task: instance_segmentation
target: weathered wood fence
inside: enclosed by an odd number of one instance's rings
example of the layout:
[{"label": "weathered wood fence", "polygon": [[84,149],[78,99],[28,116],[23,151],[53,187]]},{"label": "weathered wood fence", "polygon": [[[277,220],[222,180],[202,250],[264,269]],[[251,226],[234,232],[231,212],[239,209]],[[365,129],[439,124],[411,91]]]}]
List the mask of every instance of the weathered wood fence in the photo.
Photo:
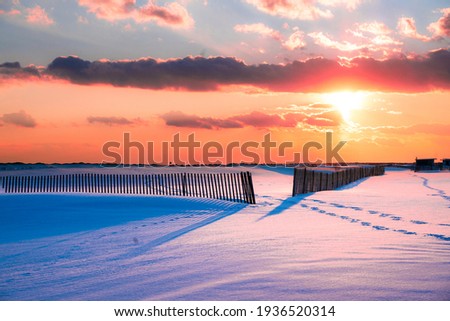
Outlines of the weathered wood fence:
[{"label": "weathered wood fence", "polygon": [[335,167],[329,169],[325,168],[312,168],[300,167],[294,168],[293,189],[292,195],[305,194],[307,193],[328,190],[333,190],[363,178],[373,176],[383,175],[385,171],[384,166],[374,165],[369,166]]},{"label": "weathered wood fence", "polygon": [[219,199],[244,203],[255,204],[255,198],[251,172],[235,172],[233,173],[176,173],[154,174],[103,174],[91,173],[56,175],[5,176],[0,179],[2,188],[5,193],[80,193],[113,194],[154,195],[182,196]]}]

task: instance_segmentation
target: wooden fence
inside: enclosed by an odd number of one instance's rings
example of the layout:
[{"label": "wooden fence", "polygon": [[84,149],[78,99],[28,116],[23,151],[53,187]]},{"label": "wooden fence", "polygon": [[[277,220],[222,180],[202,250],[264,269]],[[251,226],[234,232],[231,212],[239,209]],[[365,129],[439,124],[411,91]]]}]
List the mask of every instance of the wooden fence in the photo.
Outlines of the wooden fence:
[{"label": "wooden fence", "polygon": [[57,175],[5,176],[1,178],[1,186],[5,193],[80,193],[113,194],[152,195],[160,195],[194,197],[209,198],[239,202],[244,203],[255,204],[255,198],[251,172],[235,172],[233,173],[177,173],[155,174],[102,174],[92,173]]},{"label": "wooden fence", "polygon": [[300,167],[294,168],[293,189],[292,195],[305,194],[307,193],[328,190],[333,190],[350,183],[366,177],[373,176],[383,175],[385,171],[384,166],[374,165],[368,166],[340,167],[334,167],[329,169],[325,168],[312,168]]}]

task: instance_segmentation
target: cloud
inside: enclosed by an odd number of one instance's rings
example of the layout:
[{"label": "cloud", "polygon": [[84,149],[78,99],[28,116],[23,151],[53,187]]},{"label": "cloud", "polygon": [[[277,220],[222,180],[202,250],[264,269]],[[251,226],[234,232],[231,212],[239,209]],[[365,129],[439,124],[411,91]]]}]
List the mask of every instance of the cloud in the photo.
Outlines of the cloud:
[{"label": "cloud", "polygon": [[292,113],[290,117],[283,117],[282,115],[274,114],[266,114],[258,111],[254,111],[254,112],[247,114],[240,115],[231,117],[230,119],[240,122],[244,125],[249,126],[260,128],[277,127],[296,127],[298,122],[293,116],[292,118]]},{"label": "cloud", "polygon": [[428,41],[432,40],[432,38],[421,34],[417,32],[417,30],[414,18],[408,17],[400,17],[398,21],[397,28],[400,34],[406,37],[417,39],[423,41]]},{"label": "cloud", "polygon": [[9,124],[21,127],[32,128],[36,127],[37,125],[36,121],[33,119],[34,118],[22,110],[18,112],[14,113],[3,114],[0,118],[1,121],[6,124]]},{"label": "cloud", "polygon": [[282,42],[283,47],[287,48],[289,50],[293,50],[305,47],[306,45],[305,41],[304,40],[304,33],[301,31],[297,30],[293,33],[292,33],[286,41]]},{"label": "cloud", "polygon": [[172,2],[161,6],[155,4],[155,1],[149,0],[145,5],[139,6],[136,0],[78,0],[79,5],[87,8],[89,12],[93,13],[97,18],[109,21],[113,21],[130,19],[135,21],[137,23],[144,23],[152,21],[160,25],[178,28],[190,28],[194,25],[194,21],[187,11],[185,7],[176,2]]},{"label": "cloud", "polygon": [[104,84],[122,87],[131,87],[153,89],[203,91],[219,90],[227,86],[247,88],[251,87],[273,92],[322,92],[344,90],[358,90],[396,92],[424,92],[438,90],[450,90],[450,74],[442,71],[450,69],[450,50],[441,49],[427,54],[408,57],[401,55],[388,59],[380,60],[364,57],[347,59],[343,65],[339,61],[323,58],[316,58],[284,64],[270,64],[250,65],[231,57],[188,57],[180,59],[156,60],[151,58],[123,61],[100,60],[91,62],[73,56],[56,58],[46,69],[41,71],[32,67],[21,68],[16,65],[11,68],[0,64],[0,76],[12,78],[18,76],[35,72],[47,78],[65,79],[78,84]]},{"label": "cloud", "polygon": [[32,65],[27,67],[22,68],[19,62],[6,62],[0,65],[0,83],[10,80],[27,79],[40,77],[40,71],[36,67]]},{"label": "cloud", "polygon": [[253,24],[238,24],[234,26],[234,30],[237,32],[244,33],[256,33],[263,36],[272,38],[276,40],[280,40],[282,38],[281,34],[277,31],[267,26],[262,23],[257,23]]},{"label": "cloud", "polygon": [[442,37],[450,37],[450,8],[446,8],[441,10],[443,14],[443,16],[437,21],[433,23],[428,26],[428,30],[434,34],[435,36]]},{"label": "cloud", "polygon": [[344,6],[349,10],[353,10],[362,2],[359,0],[350,0],[346,1],[342,0],[246,0],[247,3],[251,4],[261,11],[275,16],[279,16],[290,19],[305,20],[315,20],[323,18],[333,18],[333,13],[327,8],[330,7]]},{"label": "cloud", "polygon": [[28,23],[33,24],[48,26],[54,24],[54,20],[48,16],[47,12],[41,7],[38,5],[34,6],[36,7],[26,9],[27,13],[26,19]]},{"label": "cloud", "polygon": [[378,21],[375,21],[371,22],[359,24],[356,25],[359,31],[370,33],[374,35],[386,35],[391,33],[392,32],[384,23],[376,22]]},{"label": "cloud", "polygon": [[8,11],[2,10],[0,10],[0,15],[4,15],[13,16],[19,15],[22,13],[18,10],[16,9],[12,9]]},{"label": "cloud", "polygon": [[237,115],[225,118],[202,117],[194,115],[189,115],[179,111],[173,111],[161,116],[167,126],[194,128],[212,129],[229,128],[242,128],[248,126],[258,128],[294,128],[304,124],[315,126],[321,126],[331,127],[340,125],[342,121],[342,117],[336,111],[320,112],[316,114],[308,115],[298,112],[294,112],[275,114],[271,114],[255,111],[245,114]]},{"label": "cloud", "polygon": [[351,11],[356,9],[363,1],[364,0],[318,0],[317,2],[323,5],[328,6],[334,7],[339,6],[343,6],[347,8],[347,9]]},{"label": "cloud", "polygon": [[344,41],[340,42],[332,40],[330,37],[322,32],[312,32],[307,35],[313,39],[314,39],[315,44],[325,47],[335,49],[342,51],[352,51],[361,50],[367,47],[367,45],[360,45],[348,42],[349,41]]},{"label": "cloud", "polygon": [[228,119],[221,119],[209,117],[202,117],[194,115],[190,115],[183,113],[179,111],[172,111],[161,116],[162,119],[165,120],[166,125],[171,126],[177,127],[200,128],[208,129],[229,128],[240,128],[244,126],[240,122]]},{"label": "cloud", "polygon": [[283,37],[280,32],[269,27],[261,23],[256,23],[254,24],[241,24],[235,25],[234,30],[241,33],[255,33],[265,37],[269,37],[281,43],[283,47],[289,50],[294,50],[306,46],[306,43],[304,41],[304,34],[300,30],[296,30],[291,34],[287,40],[283,40]]},{"label": "cloud", "polygon": [[317,113],[310,114],[309,116],[304,119],[303,118],[303,122],[309,125],[323,127],[333,127],[338,126],[344,122],[342,115],[342,114],[333,108],[330,107],[324,111]]},{"label": "cloud", "polygon": [[141,124],[143,123],[141,119],[137,118],[139,119],[130,120],[126,118],[122,117],[107,117],[95,116],[91,116],[87,118],[87,121],[92,124],[97,123],[106,125],[111,126],[132,125]]},{"label": "cloud", "polygon": [[316,6],[316,1],[301,0],[297,1],[293,0],[247,0],[247,2],[255,6],[258,10],[275,16],[279,16],[290,19],[307,20],[316,20],[322,18],[329,18],[334,17],[330,10],[326,9],[322,9]]},{"label": "cloud", "polygon": [[396,51],[394,47],[403,45],[403,43],[395,40],[389,36],[381,33],[374,36],[374,32],[379,32],[379,30],[371,30],[371,34],[369,37],[363,33],[368,33],[367,31],[359,32],[361,31],[346,30],[355,37],[359,38],[357,42],[341,41],[336,41],[332,39],[327,35],[321,32],[312,32],[307,35],[313,39],[314,39],[315,44],[324,47],[338,50],[344,52],[352,52],[356,51],[365,54],[369,51],[372,52],[382,52],[386,56],[391,54]]}]

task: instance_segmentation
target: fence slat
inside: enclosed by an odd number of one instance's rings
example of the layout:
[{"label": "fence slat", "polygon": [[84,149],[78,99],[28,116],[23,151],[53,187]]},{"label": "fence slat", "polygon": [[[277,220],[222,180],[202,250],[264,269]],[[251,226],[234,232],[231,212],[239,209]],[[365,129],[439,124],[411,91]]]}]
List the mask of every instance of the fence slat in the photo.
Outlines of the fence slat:
[{"label": "fence slat", "polygon": [[378,165],[370,167],[337,167],[331,168],[332,172],[325,172],[313,169],[303,168],[298,167],[294,168],[293,189],[293,196],[306,193],[327,190],[332,190],[366,177],[373,176],[384,175],[385,171],[384,166]]},{"label": "fence slat", "polygon": [[[23,175],[2,177],[0,183],[4,193],[85,193],[102,194],[167,195],[210,198],[254,204],[255,198],[251,173],[247,172],[229,173],[172,173],[150,174],[115,174],[81,173],[58,175]],[[297,187],[294,192],[301,191]],[[296,168],[294,173],[299,173]]]}]

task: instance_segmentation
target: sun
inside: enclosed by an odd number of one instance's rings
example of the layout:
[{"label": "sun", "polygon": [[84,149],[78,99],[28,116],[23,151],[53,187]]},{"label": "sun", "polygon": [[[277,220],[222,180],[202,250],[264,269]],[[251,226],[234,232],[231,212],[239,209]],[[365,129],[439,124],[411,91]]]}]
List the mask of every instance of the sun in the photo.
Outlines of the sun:
[{"label": "sun", "polygon": [[367,95],[365,93],[361,92],[341,91],[343,92],[337,92],[325,94],[325,102],[335,107],[337,111],[339,111],[343,118],[346,123],[351,123],[351,117],[354,110],[363,109],[365,99]]}]

